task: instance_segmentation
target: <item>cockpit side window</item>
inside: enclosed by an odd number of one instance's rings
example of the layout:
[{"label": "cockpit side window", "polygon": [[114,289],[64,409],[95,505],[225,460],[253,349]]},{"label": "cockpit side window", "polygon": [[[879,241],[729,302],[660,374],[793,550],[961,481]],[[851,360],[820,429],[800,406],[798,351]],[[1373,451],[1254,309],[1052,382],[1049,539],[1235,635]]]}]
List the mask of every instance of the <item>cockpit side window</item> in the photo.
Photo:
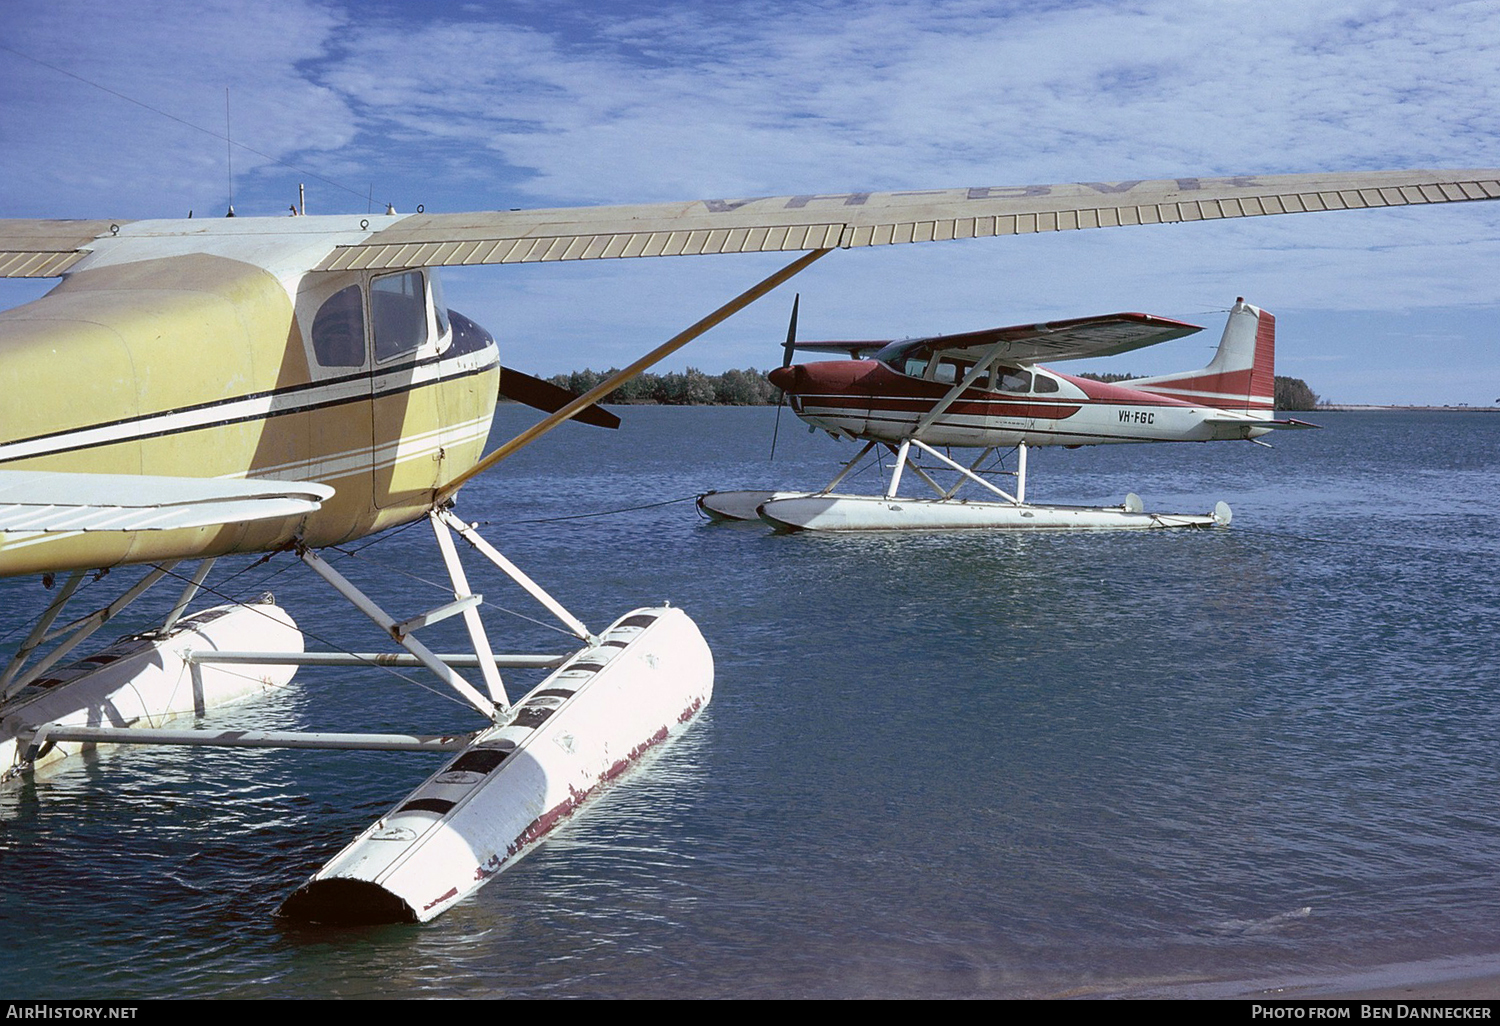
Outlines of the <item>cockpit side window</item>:
[{"label": "cockpit side window", "polygon": [[1039,373],[1034,374],[1033,387],[1033,391],[1038,394],[1045,393],[1054,393],[1058,392],[1060,387],[1056,379],[1044,374]]},{"label": "cockpit side window", "polygon": [[383,362],[415,350],[426,341],[428,329],[426,294],[421,271],[410,271],[377,278],[370,283],[371,314],[374,330],[375,357],[377,362]]},{"label": "cockpit side window", "polygon": [[908,356],[905,361],[903,372],[905,375],[919,378],[924,376],[927,369],[928,361],[925,356]]},{"label": "cockpit side window", "polygon": [[938,362],[933,380],[946,384],[954,384],[963,379],[973,368],[974,364],[949,358],[942,358]]},{"label": "cockpit side window", "polygon": [[326,367],[356,367],[364,365],[365,356],[365,334],[363,304],[360,287],[356,283],[337,292],[323,303],[315,316],[311,333],[315,357],[320,365]]}]

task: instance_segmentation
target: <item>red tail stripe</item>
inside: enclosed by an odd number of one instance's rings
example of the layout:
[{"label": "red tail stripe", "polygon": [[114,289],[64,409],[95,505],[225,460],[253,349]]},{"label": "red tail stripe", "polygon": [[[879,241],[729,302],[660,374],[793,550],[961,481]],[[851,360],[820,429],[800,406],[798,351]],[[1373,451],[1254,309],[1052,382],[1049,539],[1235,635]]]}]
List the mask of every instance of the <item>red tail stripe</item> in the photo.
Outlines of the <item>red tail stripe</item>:
[{"label": "red tail stripe", "polygon": [[1223,394],[1230,397],[1269,398],[1274,395],[1273,383],[1269,377],[1265,380],[1268,387],[1262,389],[1258,375],[1262,372],[1257,368],[1213,374],[1206,374],[1135,386],[1142,390],[1155,392],[1159,390],[1168,395],[1174,395],[1179,391],[1190,391]]}]

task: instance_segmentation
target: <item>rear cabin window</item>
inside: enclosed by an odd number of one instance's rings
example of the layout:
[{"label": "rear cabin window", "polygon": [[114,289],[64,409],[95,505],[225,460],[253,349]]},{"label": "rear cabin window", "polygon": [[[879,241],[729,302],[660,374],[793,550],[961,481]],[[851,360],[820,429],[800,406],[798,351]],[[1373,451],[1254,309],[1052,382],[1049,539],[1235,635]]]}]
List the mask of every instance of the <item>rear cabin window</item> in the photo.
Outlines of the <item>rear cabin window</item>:
[{"label": "rear cabin window", "polygon": [[996,387],[999,391],[1015,393],[1026,393],[1030,391],[1032,375],[1029,371],[1005,368],[996,368],[999,376]]},{"label": "rear cabin window", "polygon": [[320,365],[326,367],[357,367],[363,365],[365,354],[365,336],[363,304],[359,285],[351,285],[339,291],[323,303],[315,316],[312,329],[312,340],[315,356]]},{"label": "rear cabin window", "polygon": [[374,279],[371,284],[371,314],[374,330],[375,359],[378,363],[415,351],[427,338],[427,318],[426,295],[421,271],[412,271]]}]

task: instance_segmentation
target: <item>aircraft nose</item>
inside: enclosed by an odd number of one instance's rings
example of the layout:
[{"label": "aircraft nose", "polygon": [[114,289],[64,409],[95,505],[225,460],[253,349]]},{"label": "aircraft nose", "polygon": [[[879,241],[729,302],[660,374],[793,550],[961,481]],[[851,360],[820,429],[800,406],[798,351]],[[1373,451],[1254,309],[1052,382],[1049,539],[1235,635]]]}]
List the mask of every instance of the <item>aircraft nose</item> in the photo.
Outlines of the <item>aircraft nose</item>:
[{"label": "aircraft nose", "polygon": [[781,390],[790,393],[798,392],[797,383],[801,375],[801,367],[793,365],[779,368],[769,373],[767,379],[772,385]]}]

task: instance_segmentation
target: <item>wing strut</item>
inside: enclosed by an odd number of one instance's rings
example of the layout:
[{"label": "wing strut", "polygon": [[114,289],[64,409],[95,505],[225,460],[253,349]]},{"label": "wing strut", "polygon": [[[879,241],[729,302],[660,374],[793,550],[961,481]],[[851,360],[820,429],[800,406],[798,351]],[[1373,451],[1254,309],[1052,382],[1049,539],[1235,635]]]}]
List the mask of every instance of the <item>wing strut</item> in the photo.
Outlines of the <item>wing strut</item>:
[{"label": "wing strut", "polygon": [[831,250],[817,249],[805,254],[733,299],[669,340],[504,444],[438,490],[436,505],[440,505],[465,483],[598,401],[625,382],[684,346],[809,266]]}]

